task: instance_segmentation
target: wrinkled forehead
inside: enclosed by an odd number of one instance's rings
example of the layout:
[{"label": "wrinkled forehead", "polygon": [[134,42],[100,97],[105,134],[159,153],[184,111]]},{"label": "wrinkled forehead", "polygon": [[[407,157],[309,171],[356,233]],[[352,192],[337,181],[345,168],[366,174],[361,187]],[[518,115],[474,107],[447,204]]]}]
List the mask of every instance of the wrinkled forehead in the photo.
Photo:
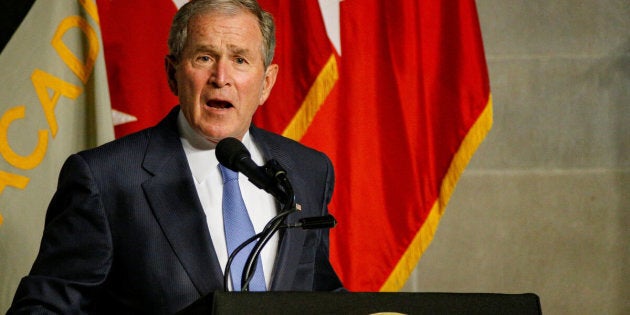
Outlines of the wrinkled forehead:
[{"label": "wrinkled forehead", "polygon": [[232,5],[217,5],[219,6],[208,7],[201,10],[197,12],[191,16],[188,22],[188,27],[190,27],[192,21],[199,18],[208,17],[238,17],[244,19],[250,20],[250,25],[248,25],[257,31],[262,36],[262,31],[259,19],[254,13],[250,11],[245,8]]},{"label": "wrinkled forehead", "polygon": [[226,13],[224,12],[210,11],[197,14],[190,19],[188,23],[188,34],[185,45],[184,50],[200,45],[225,45],[234,48],[257,50],[260,52],[261,58],[264,47],[263,38],[256,16],[247,11],[240,10]]}]

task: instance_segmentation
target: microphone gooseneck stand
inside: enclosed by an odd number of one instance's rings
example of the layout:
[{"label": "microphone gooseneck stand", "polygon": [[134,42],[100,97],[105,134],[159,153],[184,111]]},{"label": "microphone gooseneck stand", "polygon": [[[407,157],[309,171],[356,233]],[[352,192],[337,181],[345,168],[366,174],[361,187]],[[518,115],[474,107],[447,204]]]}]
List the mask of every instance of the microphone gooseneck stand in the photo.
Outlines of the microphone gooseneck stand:
[{"label": "microphone gooseneck stand", "polygon": [[295,196],[291,183],[286,175],[286,171],[274,160],[270,160],[264,167],[267,172],[273,175],[273,177],[284,191],[286,194],[285,200],[279,200],[283,207],[281,212],[269,222],[263,230],[259,239],[252,250],[244,267],[242,277],[242,283],[241,285],[242,291],[249,291],[249,284],[253,277],[256,267],[256,263],[263,248],[271,238],[282,226],[287,216],[292,213],[297,211]]},{"label": "microphone gooseneck stand", "polygon": [[235,256],[245,247],[254,241],[258,240],[248,257],[242,272],[241,283],[241,291],[249,291],[249,284],[256,269],[256,263],[263,248],[271,238],[280,228],[287,227],[284,223],[287,216],[292,213],[297,211],[294,191],[284,169],[274,160],[270,160],[263,168],[276,180],[276,184],[280,186],[286,194],[273,194],[282,206],[282,211],[268,222],[264,229],[259,233],[251,237],[236,248],[230,255],[227,262],[224,274],[224,291],[229,291],[228,284],[231,264]]}]

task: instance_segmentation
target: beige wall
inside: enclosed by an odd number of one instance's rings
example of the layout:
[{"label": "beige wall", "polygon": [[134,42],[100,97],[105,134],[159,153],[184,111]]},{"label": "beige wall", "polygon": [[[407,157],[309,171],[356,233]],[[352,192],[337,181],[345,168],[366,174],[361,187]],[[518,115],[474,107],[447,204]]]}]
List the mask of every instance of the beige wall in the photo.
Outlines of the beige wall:
[{"label": "beige wall", "polygon": [[494,104],[495,125],[462,177],[441,222],[432,244],[425,253],[403,291],[490,292],[514,293],[531,292],[539,294],[544,314],[630,314],[630,89],[630,0],[612,0],[477,0],[490,75]]}]

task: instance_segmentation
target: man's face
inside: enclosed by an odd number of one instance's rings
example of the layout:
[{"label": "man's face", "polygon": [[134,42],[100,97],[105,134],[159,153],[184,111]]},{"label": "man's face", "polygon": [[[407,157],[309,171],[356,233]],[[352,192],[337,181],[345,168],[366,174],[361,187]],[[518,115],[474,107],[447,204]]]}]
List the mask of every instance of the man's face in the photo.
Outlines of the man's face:
[{"label": "man's face", "polygon": [[179,98],[182,111],[192,128],[207,139],[215,143],[226,137],[242,138],[249,127],[253,115],[258,107],[267,99],[275,81],[278,69],[277,65],[270,65],[265,72],[262,54],[262,35],[254,15],[244,12],[233,15],[225,15],[214,13],[201,14],[194,17],[189,21],[187,39],[179,63],[167,56],[166,66],[170,87]]}]

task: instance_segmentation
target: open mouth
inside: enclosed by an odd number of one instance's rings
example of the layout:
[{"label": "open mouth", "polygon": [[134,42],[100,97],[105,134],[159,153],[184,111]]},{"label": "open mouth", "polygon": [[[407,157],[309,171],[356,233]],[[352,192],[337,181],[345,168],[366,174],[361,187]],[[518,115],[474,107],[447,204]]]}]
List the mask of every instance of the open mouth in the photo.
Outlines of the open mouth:
[{"label": "open mouth", "polygon": [[206,103],[206,105],[213,108],[222,109],[232,108],[234,106],[229,102],[225,101],[211,100]]}]

